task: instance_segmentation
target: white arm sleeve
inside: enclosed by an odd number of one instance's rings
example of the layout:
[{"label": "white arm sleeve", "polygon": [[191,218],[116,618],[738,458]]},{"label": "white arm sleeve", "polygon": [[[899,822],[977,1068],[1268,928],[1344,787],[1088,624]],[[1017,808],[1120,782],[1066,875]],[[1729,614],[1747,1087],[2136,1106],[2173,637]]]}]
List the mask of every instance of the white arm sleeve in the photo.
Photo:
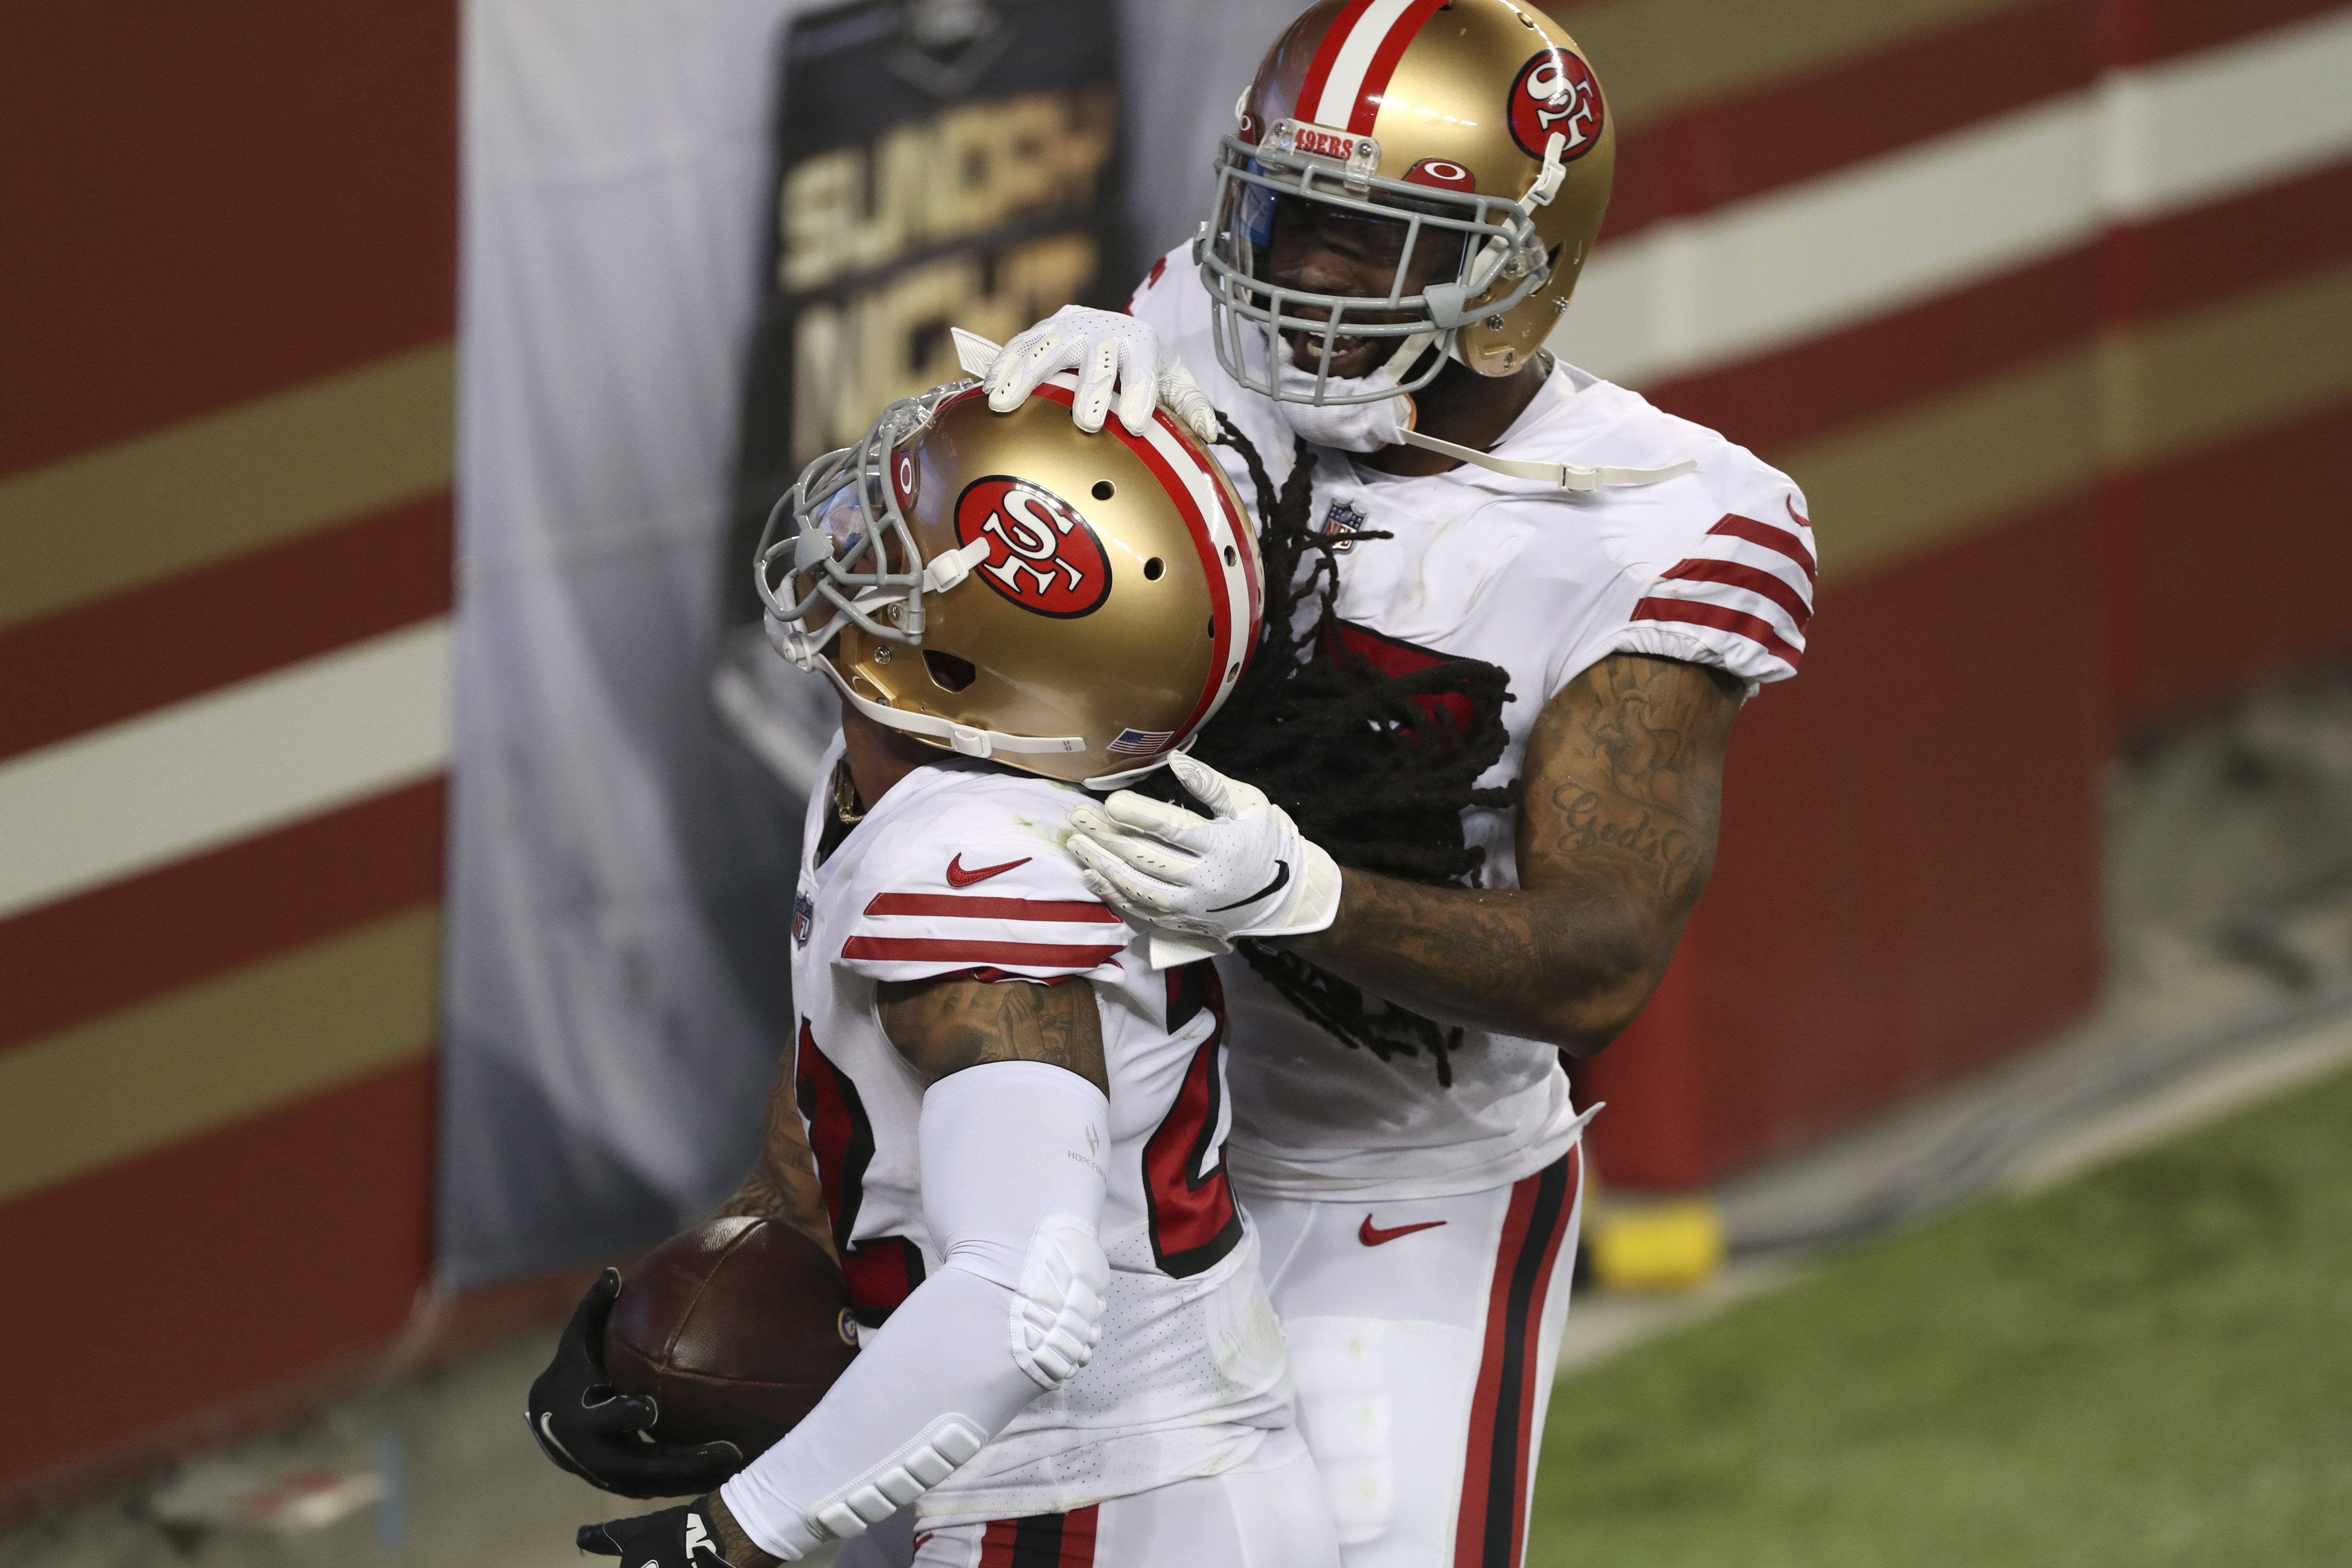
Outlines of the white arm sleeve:
[{"label": "white arm sleeve", "polygon": [[722,1500],[754,1543],[786,1560],[799,1560],[827,1540],[852,1537],[946,1478],[1042,1392],[1055,1387],[1088,1361],[1099,1335],[1109,1271],[1097,1237],[1107,1183],[1099,1152],[1109,1145],[1107,1097],[1077,1074],[1039,1062],[997,1062],[963,1069],[927,1090],[919,1126],[925,1221],[944,1266],[909,1295],[801,1425],[721,1488]]}]

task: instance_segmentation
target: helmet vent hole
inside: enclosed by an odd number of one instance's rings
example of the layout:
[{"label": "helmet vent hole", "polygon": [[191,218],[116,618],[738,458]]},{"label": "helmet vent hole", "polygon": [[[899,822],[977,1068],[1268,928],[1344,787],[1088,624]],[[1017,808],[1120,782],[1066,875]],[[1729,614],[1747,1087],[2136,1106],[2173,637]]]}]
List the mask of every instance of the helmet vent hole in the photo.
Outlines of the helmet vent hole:
[{"label": "helmet vent hole", "polygon": [[1213,616],[1207,623],[1207,634],[1213,640],[1216,634],[1216,621]]},{"label": "helmet vent hole", "polygon": [[932,682],[942,689],[950,692],[961,692],[971,687],[977,679],[977,668],[971,662],[942,651],[927,649],[924,654],[924,660]]},{"label": "helmet vent hole", "polygon": [[1097,480],[1092,487],[1091,493],[1094,499],[1100,501],[1107,501],[1112,500],[1116,493],[1116,488],[1110,480]]},{"label": "helmet vent hole", "polygon": [[1230,567],[1238,563],[1238,552],[1234,546],[1229,544],[1223,547],[1223,558],[1226,565]]},{"label": "helmet vent hole", "polygon": [[1146,561],[1142,569],[1144,577],[1150,581],[1158,581],[1164,574],[1164,563],[1160,557],[1152,557]]}]

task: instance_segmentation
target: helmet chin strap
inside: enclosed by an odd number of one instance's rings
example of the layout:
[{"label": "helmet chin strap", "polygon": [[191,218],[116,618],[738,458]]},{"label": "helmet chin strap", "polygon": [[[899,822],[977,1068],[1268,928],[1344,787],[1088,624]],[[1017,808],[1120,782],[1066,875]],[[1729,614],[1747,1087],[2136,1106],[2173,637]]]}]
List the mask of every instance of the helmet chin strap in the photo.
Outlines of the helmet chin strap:
[{"label": "helmet chin strap", "polygon": [[956,753],[986,759],[999,752],[1022,754],[1084,752],[1087,744],[1081,736],[1045,737],[1024,736],[958,724],[933,715],[908,712],[861,697],[835,667],[830,657],[818,657],[815,663],[859,713],[884,726],[926,739],[946,742]]},{"label": "helmet chin strap", "polygon": [[[1414,428],[1418,409],[1412,396],[1402,394],[1386,403],[1327,405],[1276,405],[1295,429],[1311,440],[1344,450],[1369,452],[1388,445],[1403,445],[1436,453],[1505,477],[1542,481],[1574,493],[1591,493],[1606,486],[1641,486],[1663,482],[1696,471],[1695,458],[1658,468],[1587,467],[1507,458],[1427,435]],[[1442,339],[1448,353],[1459,361],[1456,331],[1418,333],[1407,338],[1372,374],[1394,384],[1402,380],[1419,356]]]},{"label": "helmet chin strap", "polygon": [[1606,486],[1643,486],[1663,482],[1694,472],[1698,465],[1694,458],[1658,468],[1630,468],[1608,466],[1593,468],[1499,458],[1492,454],[1425,435],[1408,427],[1398,433],[1401,444],[1436,453],[1506,477],[1542,481],[1571,492],[1591,493]]}]

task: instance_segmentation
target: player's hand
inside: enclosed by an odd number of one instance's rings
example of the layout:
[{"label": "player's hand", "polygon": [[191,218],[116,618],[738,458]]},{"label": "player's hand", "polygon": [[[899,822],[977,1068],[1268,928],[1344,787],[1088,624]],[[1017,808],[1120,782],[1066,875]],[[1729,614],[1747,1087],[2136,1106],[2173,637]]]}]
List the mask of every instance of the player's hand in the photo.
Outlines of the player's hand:
[{"label": "player's hand", "polygon": [[681,1496],[710,1490],[743,1466],[742,1451],[729,1441],[695,1445],[661,1442],[645,1435],[659,1415],[654,1399],[617,1394],[606,1376],[599,1353],[607,1319],[623,1286],[618,1270],[607,1269],[589,1289],[561,1337],[554,1358],[530,1387],[527,1413],[530,1432],[549,1458],[563,1469],[609,1492],[643,1499]]},{"label": "player's hand", "polygon": [[768,1568],[781,1560],[738,1538],[731,1549],[722,1546],[721,1531],[732,1521],[721,1521],[717,1500],[708,1495],[690,1503],[656,1512],[580,1528],[575,1542],[581,1552],[622,1559],[631,1568]]},{"label": "player's hand", "polygon": [[1129,921],[1150,931],[1150,961],[1156,969],[1230,952],[1239,937],[1296,937],[1328,928],[1338,910],[1341,879],[1337,864],[1260,791],[1179,752],[1168,763],[1181,783],[1212,813],[1208,817],[1126,790],[1073,809],[1068,847],[1088,889]]},{"label": "player's hand", "polygon": [[1143,435],[1157,403],[1205,443],[1217,436],[1214,412],[1206,396],[1150,326],[1127,314],[1069,305],[1044,321],[1018,334],[997,353],[982,376],[991,409],[1003,414],[1019,407],[1047,378],[1073,369],[1080,375],[1072,414],[1080,429],[1099,432],[1115,400],[1119,420],[1132,435]]}]

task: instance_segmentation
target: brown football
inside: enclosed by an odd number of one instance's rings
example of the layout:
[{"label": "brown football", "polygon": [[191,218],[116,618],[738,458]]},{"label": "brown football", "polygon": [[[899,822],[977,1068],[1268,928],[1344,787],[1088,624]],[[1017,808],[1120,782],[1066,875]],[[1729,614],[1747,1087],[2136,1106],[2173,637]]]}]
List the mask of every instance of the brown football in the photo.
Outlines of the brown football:
[{"label": "brown football", "polygon": [[655,1436],[682,1442],[734,1441],[749,1458],[771,1447],[808,1413],[854,1357],[845,1281],[839,1268],[814,1242],[790,1227],[752,1217],[730,1217],[692,1227],[658,1246],[628,1273],[606,1325],[603,1349],[607,1374],[619,1391],[653,1396],[659,1407]]}]

